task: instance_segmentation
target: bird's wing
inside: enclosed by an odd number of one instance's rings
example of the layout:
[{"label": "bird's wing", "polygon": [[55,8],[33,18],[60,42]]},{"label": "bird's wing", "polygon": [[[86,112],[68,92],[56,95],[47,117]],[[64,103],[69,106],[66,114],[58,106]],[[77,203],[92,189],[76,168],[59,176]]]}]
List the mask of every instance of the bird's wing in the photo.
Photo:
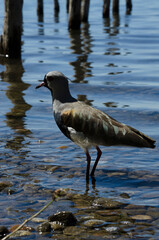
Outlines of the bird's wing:
[{"label": "bird's wing", "polygon": [[69,109],[69,108],[64,110],[61,114],[61,118],[63,126],[68,128],[68,127],[73,129],[77,132],[81,132],[82,133],[88,138],[100,145],[114,145],[115,143],[115,139],[119,138],[119,134],[120,135],[122,136],[126,134],[126,131],[128,131],[127,126],[118,122],[117,121],[101,111],[82,103],[76,103],[74,107]]},{"label": "bird's wing", "polygon": [[[154,147],[154,140],[148,137],[142,133],[135,129],[119,122],[103,112],[81,102],[76,102],[71,108],[69,107],[61,112],[61,123],[65,129],[71,128],[78,132],[83,133],[85,137],[89,138],[90,140],[98,145],[103,145],[107,146],[116,145],[128,145],[142,147]],[[69,131],[67,135],[66,131],[65,134],[69,137]]]}]

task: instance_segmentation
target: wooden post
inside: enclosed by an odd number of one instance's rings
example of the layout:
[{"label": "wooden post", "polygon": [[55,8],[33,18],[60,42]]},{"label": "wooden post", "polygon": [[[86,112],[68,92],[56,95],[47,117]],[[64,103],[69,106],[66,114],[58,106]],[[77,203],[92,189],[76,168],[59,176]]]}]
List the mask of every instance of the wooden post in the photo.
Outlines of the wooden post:
[{"label": "wooden post", "polygon": [[130,0],[126,0],[126,14],[130,14],[132,9],[132,1]]},{"label": "wooden post", "polygon": [[81,20],[84,22],[88,22],[88,18],[89,10],[90,0],[82,0],[81,7]]},{"label": "wooden post", "polygon": [[59,21],[59,14],[60,8],[58,0],[54,0],[54,20],[57,24]]},{"label": "wooden post", "polygon": [[119,15],[119,0],[113,0],[113,8],[112,6],[113,15]]},{"label": "wooden post", "polygon": [[110,0],[104,0],[103,3],[103,17],[105,18],[109,18],[110,12]]},{"label": "wooden post", "polygon": [[54,0],[54,11],[58,13],[60,9],[58,0]]},{"label": "wooden post", "polygon": [[5,13],[4,22],[3,31],[0,42],[0,49],[1,53],[7,55],[11,58],[21,58],[21,43],[22,23],[22,14],[23,0],[5,0]]},{"label": "wooden post", "polygon": [[81,0],[70,0],[69,3],[69,24],[68,28],[71,29],[80,29],[81,19]]},{"label": "wooden post", "polygon": [[39,16],[43,16],[43,0],[37,0],[37,15]]},{"label": "wooden post", "polygon": [[66,0],[66,8],[68,14],[69,11],[69,0]]}]

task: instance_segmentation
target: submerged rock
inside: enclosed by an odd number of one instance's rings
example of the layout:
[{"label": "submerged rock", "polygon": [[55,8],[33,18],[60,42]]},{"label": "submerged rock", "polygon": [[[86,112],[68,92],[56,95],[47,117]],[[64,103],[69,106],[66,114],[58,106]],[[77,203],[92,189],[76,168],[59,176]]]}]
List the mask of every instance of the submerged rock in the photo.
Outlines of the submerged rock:
[{"label": "submerged rock", "polygon": [[[21,230],[33,232],[34,230],[34,228],[26,226],[22,226],[24,227],[21,227],[19,231]],[[14,225],[9,229],[11,233],[12,232],[14,231],[21,225],[16,224],[17,225]]]},{"label": "submerged rock", "polygon": [[47,222],[47,220],[42,218],[36,217],[32,219],[32,222],[40,223]]},{"label": "submerged rock", "polygon": [[54,231],[62,231],[64,228],[64,224],[62,224],[62,223],[58,221],[53,221],[55,222],[50,222],[51,226]]},{"label": "submerged rock", "polygon": [[18,230],[16,233],[15,232],[13,236],[15,237],[28,236],[32,235],[33,233],[29,231],[25,230]]},{"label": "submerged rock", "polygon": [[135,215],[131,217],[133,220],[152,220],[152,217],[148,215]]},{"label": "submerged rock", "polygon": [[120,196],[121,197],[125,199],[130,199],[130,198],[129,194],[125,193],[121,193]]},{"label": "submerged rock", "polygon": [[94,206],[99,208],[110,209],[119,209],[124,207],[125,205],[124,203],[117,201],[107,198],[100,198],[96,199],[93,203]]},{"label": "submerged rock", "polygon": [[66,226],[72,226],[76,225],[77,221],[76,217],[70,212],[62,211],[63,212],[59,212],[48,217],[49,222],[52,222],[57,221],[62,223]]},{"label": "submerged rock", "polygon": [[4,190],[4,189],[12,186],[13,184],[9,182],[0,182],[0,192]]},{"label": "submerged rock", "polygon": [[68,236],[77,236],[85,232],[85,229],[80,226],[81,227],[73,226],[69,226],[65,228],[63,232],[63,234],[67,235]]},{"label": "submerged rock", "polygon": [[101,227],[107,224],[106,223],[106,222],[102,220],[96,219],[92,219],[88,220],[83,223],[84,225],[84,226],[92,228]]},{"label": "submerged rock", "polygon": [[120,232],[120,228],[116,226],[108,226],[110,227],[105,227],[106,232],[112,233],[116,234],[114,233],[119,233]]},{"label": "submerged rock", "polygon": [[56,189],[53,193],[52,196],[53,200],[63,197],[66,197],[69,192],[69,189],[65,189],[61,188],[60,189]]},{"label": "submerged rock", "polygon": [[9,235],[9,230],[4,226],[0,226],[0,239],[7,235],[8,233]]},{"label": "submerged rock", "polygon": [[37,231],[41,234],[48,232],[51,232],[52,228],[51,229],[51,224],[49,222],[45,222],[41,224],[37,227]]}]

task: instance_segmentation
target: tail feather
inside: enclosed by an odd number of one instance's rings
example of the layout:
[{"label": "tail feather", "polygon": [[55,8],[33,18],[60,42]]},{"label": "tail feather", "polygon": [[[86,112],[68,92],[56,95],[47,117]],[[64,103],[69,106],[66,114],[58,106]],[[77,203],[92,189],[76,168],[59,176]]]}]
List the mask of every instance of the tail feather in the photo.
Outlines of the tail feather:
[{"label": "tail feather", "polygon": [[136,129],[129,126],[130,130],[137,135],[136,138],[137,136],[140,137],[141,141],[139,141],[139,145],[140,143],[142,148],[143,147],[155,148],[155,142],[157,142],[148,136],[144,134]]}]

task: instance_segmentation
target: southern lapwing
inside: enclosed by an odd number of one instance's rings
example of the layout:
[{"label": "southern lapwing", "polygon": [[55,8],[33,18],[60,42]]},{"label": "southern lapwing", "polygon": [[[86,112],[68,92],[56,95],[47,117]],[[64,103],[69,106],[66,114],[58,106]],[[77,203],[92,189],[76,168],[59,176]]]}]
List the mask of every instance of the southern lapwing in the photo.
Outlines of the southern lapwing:
[{"label": "southern lapwing", "polygon": [[42,83],[35,88],[39,88],[43,86],[48,88],[51,92],[53,101],[53,111],[55,120],[58,126],[64,135],[70,139],[76,144],[80,146],[84,151],[86,155],[87,163],[86,179],[88,182],[91,158],[89,152],[90,147],[95,147],[97,151],[97,157],[91,172],[91,177],[93,177],[99,160],[102,154],[102,152],[99,147],[99,145],[108,146],[117,146],[115,145],[126,146],[140,147],[155,148],[155,141],[151,138],[145,135],[141,132],[131,127],[119,122],[103,112],[75,99],[71,95],[69,90],[68,79],[65,75],[57,71],[53,71],[46,74]]}]

